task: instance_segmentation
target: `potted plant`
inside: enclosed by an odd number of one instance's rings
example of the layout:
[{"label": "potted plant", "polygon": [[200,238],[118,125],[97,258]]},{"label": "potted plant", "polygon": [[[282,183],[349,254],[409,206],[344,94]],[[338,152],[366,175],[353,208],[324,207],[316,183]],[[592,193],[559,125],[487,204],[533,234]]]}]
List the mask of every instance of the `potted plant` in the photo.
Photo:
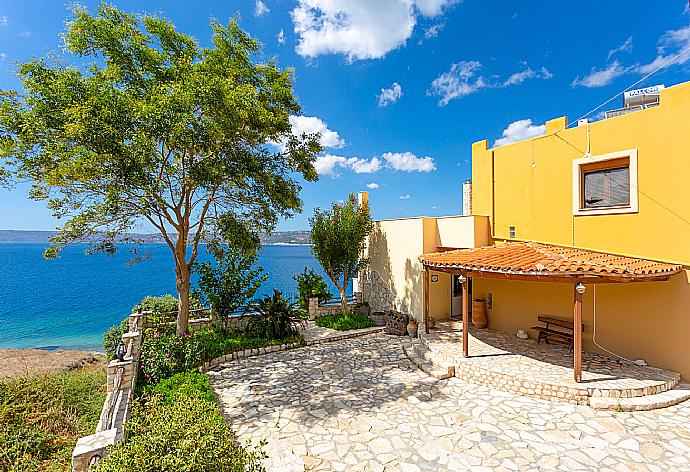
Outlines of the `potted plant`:
[{"label": "potted plant", "polygon": [[429,329],[434,329],[436,326],[436,321],[434,317],[430,315],[428,319]]},{"label": "potted plant", "polygon": [[417,337],[418,326],[417,321],[413,316],[410,316],[408,321],[407,328],[407,332],[411,338]]},{"label": "potted plant", "polygon": [[472,323],[474,327],[479,328],[486,328],[488,321],[486,309],[486,301],[481,298],[477,298],[473,300],[472,307]]}]

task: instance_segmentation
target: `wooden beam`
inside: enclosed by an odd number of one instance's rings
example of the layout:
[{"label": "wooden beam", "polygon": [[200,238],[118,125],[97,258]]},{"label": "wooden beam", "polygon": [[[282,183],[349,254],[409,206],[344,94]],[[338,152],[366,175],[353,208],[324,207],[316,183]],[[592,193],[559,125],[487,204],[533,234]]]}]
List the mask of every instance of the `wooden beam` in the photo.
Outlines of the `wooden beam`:
[{"label": "wooden beam", "polygon": [[578,285],[581,281],[577,281],[574,285],[574,302],[573,306],[574,338],[573,350],[574,364],[574,378],[575,382],[582,382],[582,330],[578,328],[582,327],[582,301],[583,295],[577,289]]},{"label": "wooden beam", "polygon": [[466,279],[462,285],[462,334],[463,356],[468,358],[468,342],[469,320],[468,306],[469,302],[468,297],[469,297],[468,290],[468,280]]},{"label": "wooden beam", "polygon": [[429,335],[429,302],[430,280],[430,270],[427,266],[424,270],[424,282],[423,280],[424,290],[423,313],[424,319],[425,333]]}]

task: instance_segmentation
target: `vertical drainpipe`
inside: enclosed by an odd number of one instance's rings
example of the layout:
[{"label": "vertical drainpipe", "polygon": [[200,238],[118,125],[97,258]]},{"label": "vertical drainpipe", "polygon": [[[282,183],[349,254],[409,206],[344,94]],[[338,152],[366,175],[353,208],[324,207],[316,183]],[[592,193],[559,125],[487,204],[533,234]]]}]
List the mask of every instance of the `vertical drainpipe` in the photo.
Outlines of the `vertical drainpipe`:
[{"label": "vertical drainpipe", "polygon": [[494,152],[495,151],[491,150],[491,235],[493,240],[495,236],[495,185],[494,162]]}]

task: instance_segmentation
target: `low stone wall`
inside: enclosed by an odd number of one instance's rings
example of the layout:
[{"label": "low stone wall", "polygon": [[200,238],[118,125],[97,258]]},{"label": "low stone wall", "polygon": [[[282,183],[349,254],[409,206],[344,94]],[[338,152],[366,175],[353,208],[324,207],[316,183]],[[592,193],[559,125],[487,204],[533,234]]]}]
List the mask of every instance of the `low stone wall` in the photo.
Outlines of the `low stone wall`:
[{"label": "low stone wall", "polygon": [[[319,298],[313,297],[309,299],[308,313],[310,320],[314,320],[317,316],[332,315],[342,313],[342,308],[339,302],[337,303],[332,302],[330,303],[319,303]],[[351,310],[362,304],[362,292],[357,292],[353,294],[354,300],[348,302],[347,307]]]},{"label": "low stone wall", "polygon": [[107,394],[95,434],[79,438],[72,454],[72,471],[77,472],[87,472],[90,467],[108,454],[108,448],[125,438],[125,423],[129,418],[132,399],[136,384],[141,345],[144,337],[144,331],[147,326],[147,317],[151,312],[144,312],[129,315],[129,332],[123,334],[121,339],[125,346],[126,353],[122,361],[116,360],[111,361],[107,367]]}]

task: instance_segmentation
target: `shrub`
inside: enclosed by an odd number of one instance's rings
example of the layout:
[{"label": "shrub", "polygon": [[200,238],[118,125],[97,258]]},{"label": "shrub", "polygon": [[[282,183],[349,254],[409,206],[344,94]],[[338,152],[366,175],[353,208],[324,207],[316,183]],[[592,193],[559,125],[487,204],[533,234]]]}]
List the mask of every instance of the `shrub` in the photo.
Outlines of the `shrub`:
[{"label": "shrub", "polygon": [[[168,294],[161,296],[147,296],[139,302],[143,311],[151,311],[148,321],[154,324],[160,324],[161,322],[174,320],[174,315],[178,310],[178,299],[173,295]],[[198,297],[193,292],[190,296],[190,310],[195,309],[202,308],[201,302]],[[138,306],[133,306],[132,313],[136,312]]]},{"label": "shrub", "polygon": [[296,304],[290,302],[282,296],[282,293],[276,289],[272,296],[267,296],[260,300],[255,305],[255,312],[250,318],[246,326],[246,331],[258,337],[269,339],[281,339],[297,335],[298,333],[298,328],[304,326],[304,314],[297,308]]},{"label": "shrub", "polygon": [[123,334],[129,331],[129,319],[126,318],[118,325],[113,326],[106,331],[103,336],[103,346],[108,360],[113,360],[116,356],[116,350]]},{"label": "shrub", "polygon": [[31,377],[0,381],[0,470],[35,471],[49,471],[68,470],[71,458],[71,452],[78,437],[92,434],[97,424],[105,397],[106,376],[103,368],[87,367],[66,372],[52,373]]},{"label": "shrub", "polygon": [[129,435],[128,439],[115,445],[108,456],[97,464],[96,472],[160,471],[263,471],[260,461],[266,456],[261,450],[263,443],[256,450],[239,444],[221,415],[207,379],[200,372],[177,375],[153,387],[141,398],[134,403],[130,419],[126,425]]},{"label": "shrub", "polygon": [[226,330],[208,329],[196,331],[182,336],[171,334],[156,335],[146,338],[142,344],[140,362],[141,385],[156,383],[175,374],[197,368],[206,362],[220,356],[234,351],[265,346],[294,340],[294,338],[282,339],[266,339]]},{"label": "shrub", "polygon": [[213,241],[207,245],[207,251],[213,255],[215,262],[207,262],[195,264],[194,271],[198,276],[197,289],[194,293],[204,303],[212,307],[214,313],[226,315],[233,313],[250,300],[255,294],[267,277],[261,268],[253,268],[257,256],[256,249],[250,250],[233,247]]},{"label": "shrub", "polygon": [[316,297],[321,301],[332,297],[332,293],[329,291],[328,286],[322,276],[316,273],[313,269],[309,269],[305,267],[304,271],[293,278],[297,283],[298,295],[299,293],[297,302],[302,310],[307,311],[308,309],[309,298]]},{"label": "shrub", "polygon": [[145,396],[160,395],[165,404],[171,404],[180,397],[188,397],[195,394],[211,402],[215,402],[216,398],[211,389],[207,376],[203,373],[196,371],[190,371],[176,374],[153,385],[145,387],[142,394]]},{"label": "shrub", "polygon": [[349,312],[345,314],[327,315],[320,316],[315,319],[315,325],[343,331],[345,330],[360,329],[371,327],[375,325],[374,321],[370,318],[368,316],[353,312]]}]

